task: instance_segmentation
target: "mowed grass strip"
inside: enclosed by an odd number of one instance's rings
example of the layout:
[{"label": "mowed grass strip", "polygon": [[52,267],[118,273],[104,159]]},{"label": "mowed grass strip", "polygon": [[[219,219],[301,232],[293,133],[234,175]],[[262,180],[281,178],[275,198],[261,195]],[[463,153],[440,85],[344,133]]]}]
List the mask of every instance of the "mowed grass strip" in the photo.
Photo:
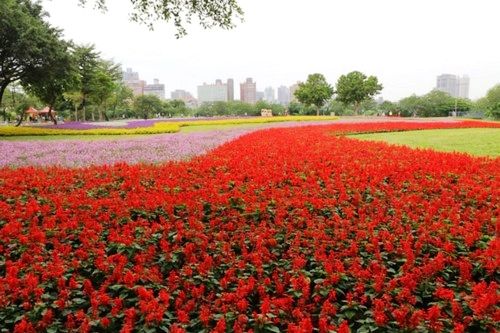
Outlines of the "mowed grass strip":
[{"label": "mowed grass strip", "polygon": [[478,156],[487,156],[496,157],[500,156],[500,129],[492,128],[468,128],[466,129],[450,129],[428,130],[376,133],[351,135],[351,137],[362,140],[368,140],[383,141],[392,144],[406,145],[415,148],[428,148],[448,152],[463,152]]}]

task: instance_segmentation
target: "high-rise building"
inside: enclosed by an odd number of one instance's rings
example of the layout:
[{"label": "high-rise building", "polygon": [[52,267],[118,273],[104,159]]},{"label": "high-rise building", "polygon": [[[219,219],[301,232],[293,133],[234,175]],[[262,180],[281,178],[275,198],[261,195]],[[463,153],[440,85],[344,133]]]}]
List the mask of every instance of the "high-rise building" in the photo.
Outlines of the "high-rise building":
[{"label": "high-rise building", "polygon": [[197,90],[199,103],[209,102],[224,101],[228,101],[228,84],[223,84],[221,80],[217,78],[215,84],[208,84],[204,83],[203,85],[198,86]]},{"label": "high-rise building", "polygon": [[138,72],[133,72],[131,68],[127,68],[125,72],[123,72],[123,81],[126,86],[131,89],[134,95],[143,95],[144,93],[144,89],[146,84],[145,81],[139,79],[139,75]]},{"label": "high-rise building", "polygon": [[469,86],[470,80],[468,76],[458,77],[460,76],[449,74],[443,74],[437,77],[437,82],[436,89],[447,93],[453,97],[457,97],[468,98],[469,94]]},{"label": "high-rise building", "polygon": [[254,104],[256,103],[257,99],[256,83],[254,82],[253,82],[252,78],[247,78],[245,82],[240,84],[240,100],[247,103]]},{"label": "high-rise building", "polygon": [[123,72],[123,81],[137,81],[139,80],[139,76],[138,72],[133,72],[131,68],[127,68],[125,72]]},{"label": "high-rise building", "polygon": [[271,87],[266,87],[264,91],[264,100],[270,103],[274,103],[275,101],[275,90]]},{"label": "high-rise building", "polygon": [[234,101],[234,80],[232,79],[228,79],[227,82],[227,100],[230,101]]},{"label": "high-rise building", "polygon": [[290,102],[290,91],[288,87],[284,86],[280,86],[278,89],[278,103],[282,105],[288,105]]},{"label": "high-rise building", "polygon": [[265,96],[263,91],[257,91],[256,94],[256,101],[263,101]]},{"label": "high-rise building", "polygon": [[459,85],[459,97],[464,98],[469,98],[469,92],[470,78],[466,75],[464,75],[464,76],[460,78]]},{"label": "high-rise building", "polygon": [[296,84],[291,85],[289,89],[290,95],[290,101],[293,102],[297,102],[297,99],[295,95],[295,91],[297,90],[300,83],[301,82],[297,82]]},{"label": "high-rise building", "polygon": [[192,96],[190,92],[183,90],[177,89],[179,90],[172,91],[171,94],[171,99],[174,100],[179,100],[184,101],[185,105],[192,108],[197,106],[197,102],[195,98]]},{"label": "high-rise building", "polygon": [[165,85],[160,83],[158,79],[154,79],[154,83],[152,84],[146,84],[144,87],[144,94],[149,95],[154,95],[163,100],[165,99]]}]

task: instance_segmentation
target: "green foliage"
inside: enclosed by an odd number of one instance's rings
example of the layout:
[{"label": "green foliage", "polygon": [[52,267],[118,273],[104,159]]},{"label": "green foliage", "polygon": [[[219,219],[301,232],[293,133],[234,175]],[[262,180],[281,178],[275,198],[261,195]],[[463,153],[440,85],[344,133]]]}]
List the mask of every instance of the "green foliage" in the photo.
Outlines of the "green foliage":
[{"label": "green foliage", "polygon": [[291,101],[288,107],[288,111],[290,115],[297,115],[302,114],[302,111],[304,107],[301,103]]},{"label": "green foliage", "polygon": [[86,119],[86,108],[89,103],[90,96],[95,86],[95,78],[98,67],[100,56],[93,45],[86,45],[82,46],[76,46],[74,53],[78,71],[78,86],[76,90],[80,91],[82,96],[82,101],[81,106],[83,110],[82,118],[84,122]]},{"label": "green foliage", "polygon": [[376,101],[372,98],[371,98],[363,101],[360,106],[360,111],[361,109],[362,114],[367,115],[376,115],[379,111],[378,105]]},{"label": "green foliage", "polygon": [[164,104],[164,112],[169,116],[184,116],[190,113],[190,111],[187,107],[184,101],[180,100],[169,100],[171,101],[166,101],[162,104]]},{"label": "green foliage", "polygon": [[255,104],[251,104],[239,101],[231,101],[227,102],[221,101],[210,103],[204,103],[193,111],[193,115],[206,117],[209,116],[259,116],[262,109],[271,109],[274,115],[282,115],[285,113],[285,109],[282,105],[269,103],[265,101],[259,101]]},{"label": "green foliage", "polygon": [[338,79],[336,87],[337,100],[347,105],[353,104],[354,106],[355,113],[358,114],[362,102],[371,98],[377,94],[383,89],[382,85],[378,83],[377,77],[373,76],[368,77],[364,74],[358,71],[354,71],[344,75],[343,75]]},{"label": "green foliage", "polygon": [[500,83],[492,88],[487,92],[486,98],[487,106],[486,111],[487,109],[487,115],[495,119],[499,119],[500,117]]},{"label": "green foliage", "polygon": [[133,108],[135,115],[141,118],[147,119],[152,117],[165,111],[163,103],[157,96],[153,95],[143,95],[135,98]]},{"label": "green foliage", "polygon": [[103,108],[105,108],[111,103],[110,99],[117,88],[118,82],[121,78],[121,71],[119,66],[110,61],[107,61],[100,59],[97,63],[90,81],[90,93],[89,98],[97,108],[99,113],[99,120],[103,120],[104,115],[107,119],[106,113],[103,112]]},{"label": "green foliage", "polygon": [[[243,11],[238,5],[236,0],[227,0],[223,1],[215,0],[206,0],[202,1],[184,0],[171,1],[159,0],[130,0],[133,6],[131,17],[134,21],[146,24],[151,28],[153,27],[153,22],[157,20],[167,21],[168,22],[172,21],[177,30],[176,38],[186,35],[185,23],[191,23],[193,16],[199,24],[205,29],[215,27],[219,27],[225,29],[230,29],[234,27],[234,21],[238,19],[242,20]],[[80,4],[93,3],[99,8],[105,10],[106,8],[106,0],[79,0]]]},{"label": "green foliage", "polygon": [[60,31],[52,27],[43,19],[46,14],[39,3],[28,0],[1,0],[0,6],[0,105],[7,86],[12,83],[20,80],[24,82],[33,80],[27,78],[28,74],[32,76],[36,72],[40,72],[47,73],[46,69],[53,67],[54,61],[60,54]]},{"label": "green foliage", "polygon": [[[400,113],[400,110],[397,104],[390,101],[383,101],[378,107],[379,114],[387,115],[394,114],[392,115],[398,114],[399,111]],[[410,114],[406,115],[407,116]]]},{"label": "green foliage", "polygon": [[75,86],[77,81],[76,74],[76,69],[74,59],[69,51],[69,45],[65,42],[59,39],[54,39],[50,49],[51,53],[46,55],[48,60],[45,65],[29,72],[21,81],[26,90],[40,99],[44,103],[49,106],[50,115],[55,124],[58,122],[51,112],[55,104],[58,100],[62,100],[63,94]]},{"label": "green foliage", "polygon": [[398,106],[402,116],[415,116],[419,115],[428,107],[425,99],[421,97],[414,95],[407,97],[399,101]]},{"label": "green foliage", "polygon": [[423,96],[418,96],[414,95],[405,98],[399,101],[398,106],[402,116],[436,117],[444,117],[449,116],[453,111],[463,112],[468,111],[472,108],[472,103],[465,99],[459,98],[455,98],[444,92],[436,90],[434,90]]},{"label": "green foliage", "polygon": [[314,105],[316,110],[316,114],[319,115],[320,108],[324,106],[327,101],[331,98],[333,94],[333,90],[332,86],[328,84],[325,78],[322,74],[317,73],[309,75],[307,81],[304,83],[300,83],[297,90],[295,91],[295,95],[299,102],[303,103],[306,107]]},{"label": "green foliage", "polygon": [[459,98],[455,98],[444,92],[436,90],[434,90],[424,96],[424,98],[427,104],[427,107],[423,109],[419,116],[427,117],[431,117],[448,116],[450,112],[457,111],[468,111],[471,105],[469,101]]}]

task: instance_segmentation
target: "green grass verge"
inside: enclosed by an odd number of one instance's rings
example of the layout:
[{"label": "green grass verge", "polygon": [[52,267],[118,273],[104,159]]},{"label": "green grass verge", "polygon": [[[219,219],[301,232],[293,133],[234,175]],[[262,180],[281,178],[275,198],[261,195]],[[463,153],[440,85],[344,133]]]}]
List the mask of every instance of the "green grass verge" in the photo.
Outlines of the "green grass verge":
[{"label": "green grass verge", "polygon": [[406,145],[415,148],[429,148],[441,151],[450,152],[454,151],[468,153],[472,155],[497,157],[500,156],[500,129],[492,128],[468,128],[466,129],[450,129],[428,130],[380,133],[351,135],[351,137],[362,140],[367,140],[384,141],[388,143],[395,144]]}]

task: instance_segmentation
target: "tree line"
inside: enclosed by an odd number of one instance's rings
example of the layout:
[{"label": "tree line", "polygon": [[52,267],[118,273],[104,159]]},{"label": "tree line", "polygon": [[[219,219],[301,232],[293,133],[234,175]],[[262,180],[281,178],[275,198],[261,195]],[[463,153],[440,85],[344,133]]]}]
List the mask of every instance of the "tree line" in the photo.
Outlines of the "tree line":
[{"label": "tree line", "polygon": [[373,98],[381,91],[383,87],[375,76],[369,76],[357,71],[340,76],[335,87],[329,84],[323,75],[318,73],[309,75],[306,82],[300,84],[295,94],[297,101],[289,104],[289,114],[326,114],[333,113],[337,115],[388,115],[408,117],[445,117],[451,115],[467,115],[475,117],[500,119],[500,84],[491,88],[484,97],[474,101],[467,99],[453,97],[447,93],[437,90],[433,90],[422,96],[413,95],[402,99],[396,102],[386,101],[379,103]]}]

